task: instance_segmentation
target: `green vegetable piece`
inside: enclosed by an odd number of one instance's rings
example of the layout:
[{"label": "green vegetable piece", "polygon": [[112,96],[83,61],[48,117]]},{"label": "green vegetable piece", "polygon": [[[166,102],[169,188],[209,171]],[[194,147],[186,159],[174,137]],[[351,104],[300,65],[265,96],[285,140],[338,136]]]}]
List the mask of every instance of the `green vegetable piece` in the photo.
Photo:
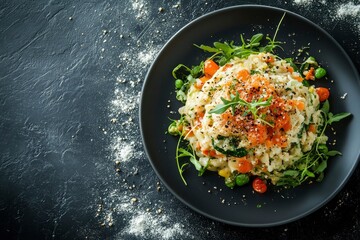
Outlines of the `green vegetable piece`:
[{"label": "green vegetable piece", "polygon": [[185,92],[181,90],[178,90],[176,93],[176,99],[184,103],[185,103],[187,98]]},{"label": "green vegetable piece", "polygon": [[177,121],[175,120],[169,125],[168,129],[168,133],[174,136],[180,135],[180,133],[178,129]]},{"label": "green vegetable piece", "polygon": [[225,179],[225,185],[230,188],[232,189],[233,188],[236,186],[235,176],[233,175],[230,176],[226,178]]},{"label": "green vegetable piece", "polygon": [[325,69],[321,67],[320,67],[316,69],[315,72],[315,77],[318,79],[324,77],[326,74],[327,73]]},{"label": "green vegetable piece", "polygon": [[226,150],[219,147],[214,143],[214,139],[212,139],[212,144],[215,150],[228,156],[241,157],[247,155],[247,150],[244,148],[243,147],[234,149],[232,150]]},{"label": "green vegetable piece", "polygon": [[248,175],[244,174],[240,174],[238,175],[237,175],[235,179],[236,185],[241,186],[242,186],[248,183],[249,181],[250,180]]},{"label": "green vegetable piece", "polygon": [[181,79],[177,79],[175,82],[175,85],[176,89],[180,89],[183,85],[184,83]]},{"label": "green vegetable piece", "polygon": [[288,63],[289,63],[292,68],[293,66],[294,71],[299,72],[299,70],[297,66],[294,62],[294,59],[292,58],[285,58],[284,60]]}]

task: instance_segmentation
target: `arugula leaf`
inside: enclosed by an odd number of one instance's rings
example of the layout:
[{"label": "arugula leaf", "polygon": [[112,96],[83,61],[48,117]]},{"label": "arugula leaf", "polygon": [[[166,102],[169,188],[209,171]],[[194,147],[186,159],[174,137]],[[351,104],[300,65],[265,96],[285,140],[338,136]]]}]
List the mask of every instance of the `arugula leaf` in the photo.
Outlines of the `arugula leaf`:
[{"label": "arugula leaf", "polygon": [[187,185],[187,184],[182,174],[184,171],[184,169],[183,168],[189,164],[187,163],[183,164],[180,168],[179,166],[180,166],[179,162],[179,158],[185,157],[189,157],[190,161],[195,167],[195,168],[198,172],[198,175],[201,176],[203,175],[207,168],[209,164],[209,160],[205,167],[202,166],[196,158],[195,152],[194,151],[189,144],[190,149],[191,147],[192,153],[187,150],[188,149],[183,148],[182,149],[178,143],[178,145],[176,149],[176,158],[179,172],[182,179],[185,185]]},{"label": "arugula leaf", "polygon": [[351,113],[345,112],[344,113],[334,114],[336,115],[331,114],[330,116],[330,113],[328,114],[329,118],[328,117],[327,123],[331,125],[333,122],[337,122],[351,115]]},{"label": "arugula leaf", "polygon": [[330,150],[332,151],[328,151],[326,154],[327,156],[331,156],[342,155],[342,153],[338,151],[334,150]]},{"label": "arugula leaf", "polygon": [[178,149],[180,153],[178,156],[181,157],[190,157],[190,162],[195,166],[196,170],[200,171],[203,167],[202,166],[197,160],[194,154],[190,152],[183,148],[180,148]]},{"label": "arugula leaf", "polygon": [[283,172],[283,176],[287,176],[296,177],[299,175],[299,171],[295,170],[287,170]]},{"label": "arugula leaf", "polygon": [[322,173],[327,167],[327,160],[323,160],[316,169],[315,172],[318,173]]},{"label": "arugula leaf", "polygon": [[214,53],[214,55],[209,58],[216,60],[220,66],[224,65],[234,57],[245,58],[252,54],[263,52],[272,52],[273,54],[275,48],[281,48],[281,42],[275,40],[281,24],[284,18],[286,13],[284,13],[277,27],[273,38],[266,37],[267,43],[265,46],[261,46],[261,43],[264,37],[263,33],[258,33],[252,36],[249,40],[245,41],[243,35],[240,36],[241,45],[235,45],[234,42],[214,42],[213,47],[205,45],[194,45],[201,49],[206,52]]},{"label": "arugula leaf", "polygon": [[201,44],[200,46],[195,44],[193,45],[207,52],[213,52],[215,53],[219,51],[218,48],[211,47],[206,45]]},{"label": "arugula leaf", "polygon": [[251,39],[250,40],[250,45],[255,46],[253,45],[257,46],[259,45],[261,40],[262,40],[263,36],[263,35],[262,33],[258,33],[258,34],[253,35]]},{"label": "arugula leaf", "polygon": [[315,174],[312,172],[308,170],[306,170],[302,172],[304,173],[309,177],[315,177]]},{"label": "arugula leaf", "polygon": [[247,109],[244,113],[245,117],[248,113],[252,113],[254,119],[258,119],[262,122],[272,127],[273,127],[273,125],[259,117],[257,113],[260,107],[266,107],[271,105],[272,97],[271,95],[267,100],[263,100],[261,97],[258,101],[254,100],[252,102],[248,102],[240,98],[238,91],[235,96],[231,94],[230,99],[231,100],[227,100],[221,97],[223,104],[219,104],[209,111],[209,113],[221,114],[225,112],[227,109],[231,107],[232,113],[233,114],[234,114],[236,109],[235,109],[238,105],[246,107]]}]

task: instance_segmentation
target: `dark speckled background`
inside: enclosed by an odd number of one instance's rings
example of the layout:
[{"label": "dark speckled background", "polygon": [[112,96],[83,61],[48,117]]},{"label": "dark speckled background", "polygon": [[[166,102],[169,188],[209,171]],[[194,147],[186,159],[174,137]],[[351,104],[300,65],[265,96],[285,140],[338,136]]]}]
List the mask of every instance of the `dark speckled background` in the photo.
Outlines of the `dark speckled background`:
[{"label": "dark speckled background", "polygon": [[[241,4],[264,4],[283,8],[299,14],[313,21],[330,33],[342,46],[360,70],[360,29],[359,14],[344,18],[335,16],[339,7],[349,1],[222,1],[152,1],[148,0],[126,1],[55,1],[1,0],[0,5],[0,239],[235,239],[360,239],[360,214],[359,210],[360,174],[358,167],[344,189],[326,205],[314,213],[300,220],[281,226],[269,228],[247,228],[230,226],[213,221],[195,213],[181,203],[164,188],[159,182],[142,149],[138,120],[138,109],[136,97],[140,91],[147,70],[158,51],[174,33],[190,21],[204,14],[223,7]],[[158,231],[153,230],[148,226],[142,233],[129,231],[129,227],[136,216],[145,212],[149,215],[148,219]],[[114,147],[119,140],[122,144],[128,141],[134,148],[128,159],[119,165],[114,162],[125,151],[117,151]],[[123,102],[129,95],[127,107],[113,103],[119,99]],[[166,235],[172,228],[181,230]],[[139,51],[143,60],[139,66]]]}]

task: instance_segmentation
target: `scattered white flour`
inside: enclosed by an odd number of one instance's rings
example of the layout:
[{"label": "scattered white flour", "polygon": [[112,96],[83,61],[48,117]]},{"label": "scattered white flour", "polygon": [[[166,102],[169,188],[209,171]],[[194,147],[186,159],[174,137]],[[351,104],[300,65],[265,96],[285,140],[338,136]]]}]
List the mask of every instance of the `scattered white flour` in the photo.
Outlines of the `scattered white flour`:
[{"label": "scattered white flour", "polygon": [[131,2],[132,10],[132,11],[136,13],[136,16],[134,16],[138,19],[142,19],[148,17],[149,13],[148,9],[147,2],[143,0],[135,0]]},{"label": "scattered white flour", "polygon": [[[326,17],[324,17],[324,23],[333,26],[337,26],[333,23],[340,21],[345,22],[351,26],[353,31],[360,35],[360,20],[359,22],[360,14],[360,5],[357,1],[349,1],[346,3],[338,3],[334,4],[332,1],[326,0],[317,1],[313,0],[293,0],[291,4],[301,7],[309,9],[317,5],[314,4],[321,4],[326,6]],[[326,18],[330,18],[331,19],[327,21]]]},{"label": "scattered white flour", "polygon": [[349,3],[339,5],[339,6],[337,10],[336,17],[341,20],[345,21],[350,24],[354,24],[354,25],[359,35],[360,33],[360,19],[359,21],[360,15],[360,4],[355,4],[352,2],[347,2]]},{"label": "scattered white flour", "polygon": [[135,147],[135,142],[133,141],[128,141],[122,137],[118,136],[120,137],[115,137],[111,148],[113,152],[114,158],[114,162],[118,162],[122,163],[125,162],[130,161],[133,156],[134,156],[136,152]]},{"label": "scattered white flour", "polygon": [[327,4],[327,0],[316,1],[314,0],[294,0],[293,3],[299,6],[309,6],[314,3],[320,3],[324,5]]},{"label": "scattered white flour", "polygon": [[154,216],[147,212],[142,213],[137,214],[139,215],[134,215],[129,222],[129,225],[125,229],[122,235],[131,234],[142,238],[150,236],[154,237],[158,239],[171,239],[175,236],[181,236],[185,235],[183,228],[178,222],[173,225],[169,224],[170,221],[169,216],[165,215],[159,216]]},{"label": "scattered white flour", "polygon": [[294,0],[294,3],[298,5],[304,5],[304,6],[308,5],[312,3],[312,0]]},{"label": "scattered white flour", "polygon": [[121,63],[119,65],[120,72],[115,81],[114,99],[111,101],[109,119],[114,125],[115,132],[113,132],[113,136],[110,147],[113,156],[112,157],[114,162],[131,162],[134,158],[139,159],[145,155],[143,151],[136,150],[137,147],[141,146],[141,140],[138,126],[136,121],[138,112],[142,83],[147,70],[158,52],[159,46],[149,44],[145,44],[142,49],[133,48],[120,54],[119,58]]},{"label": "scattered white flour", "polygon": [[129,113],[134,110],[137,106],[139,101],[139,93],[137,94],[132,93],[128,93],[125,91],[123,91],[118,88],[116,88],[114,92],[115,96],[115,98],[112,102],[113,107],[117,109],[118,113]]},{"label": "scattered white flour", "polygon": [[360,11],[360,4],[356,5],[352,2],[348,2],[350,3],[342,4],[340,5],[337,11],[337,17],[341,18],[339,19],[344,19],[347,17],[353,17],[358,19],[356,19],[359,23]]},{"label": "scattered white flour", "polygon": [[[182,223],[172,223],[171,216],[178,213],[172,210],[166,212],[162,210],[162,202],[153,203],[149,201],[149,198],[154,199],[153,194],[157,194],[153,187],[148,187],[147,194],[144,194],[145,189],[137,189],[138,187],[129,183],[124,179],[122,189],[116,189],[112,191],[104,198],[98,206],[97,214],[102,220],[100,224],[103,226],[110,227],[119,224],[115,219],[119,219],[122,223],[121,230],[116,235],[115,239],[126,239],[130,237],[137,237],[137,239],[174,239],[185,238],[189,239],[190,234]],[[192,215],[187,215],[185,220],[188,222]]]},{"label": "scattered white flour", "polygon": [[155,59],[155,55],[156,55],[158,51],[155,49],[149,49],[151,50],[147,50],[139,52],[138,56],[138,60],[143,64],[147,64],[146,65],[150,63]]},{"label": "scattered white flour", "polygon": [[[124,41],[128,47],[121,49],[117,60],[112,65],[117,67],[113,96],[109,106],[109,128],[103,128],[103,132],[110,138],[109,150],[110,154],[108,164],[99,166],[113,171],[111,176],[101,177],[106,185],[98,202],[96,213],[97,218],[102,227],[114,227],[118,229],[114,239],[126,239],[130,238],[143,239],[168,239],[189,238],[189,230],[182,224],[171,221],[172,216],[179,214],[169,206],[169,202],[164,203],[158,196],[161,188],[156,176],[152,171],[139,168],[139,164],[150,166],[142,149],[142,144],[138,122],[139,103],[143,81],[147,71],[154,60],[162,45],[154,43],[155,38],[146,32],[155,32],[159,26],[149,24],[148,20],[149,14],[148,2],[144,0],[134,0],[128,6],[132,19],[135,15],[137,26],[143,29],[143,35],[136,36],[121,33],[120,41]],[[113,32],[106,33],[107,41],[102,41],[101,53],[107,52],[106,44],[110,43]],[[131,33],[132,29],[121,29],[125,33]],[[190,213],[183,217],[189,222]],[[162,194],[171,194],[168,192]]]}]

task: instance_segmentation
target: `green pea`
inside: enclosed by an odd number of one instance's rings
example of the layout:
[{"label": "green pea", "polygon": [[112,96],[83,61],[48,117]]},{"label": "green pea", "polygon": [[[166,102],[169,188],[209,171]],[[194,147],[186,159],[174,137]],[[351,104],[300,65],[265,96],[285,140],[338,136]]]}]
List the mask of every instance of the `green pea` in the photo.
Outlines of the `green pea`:
[{"label": "green pea", "polygon": [[180,89],[183,85],[183,81],[181,79],[177,79],[175,82],[175,85],[176,89]]},{"label": "green pea", "polygon": [[320,67],[316,69],[315,72],[315,77],[319,79],[320,78],[324,77],[326,74],[326,70],[323,68]]},{"label": "green pea", "polygon": [[225,178],[225,185],[230,188],[231,188],[231,189],[235,187],[236,183],[235,181],[235,177],[231,175],[230,177]]},{"label": "green pea", "polygon": [[236,185],[241,186],[242,186],[248,183],[249,181],[249,176],[245,174],[241,174],[237,175],[235,179]]}]

